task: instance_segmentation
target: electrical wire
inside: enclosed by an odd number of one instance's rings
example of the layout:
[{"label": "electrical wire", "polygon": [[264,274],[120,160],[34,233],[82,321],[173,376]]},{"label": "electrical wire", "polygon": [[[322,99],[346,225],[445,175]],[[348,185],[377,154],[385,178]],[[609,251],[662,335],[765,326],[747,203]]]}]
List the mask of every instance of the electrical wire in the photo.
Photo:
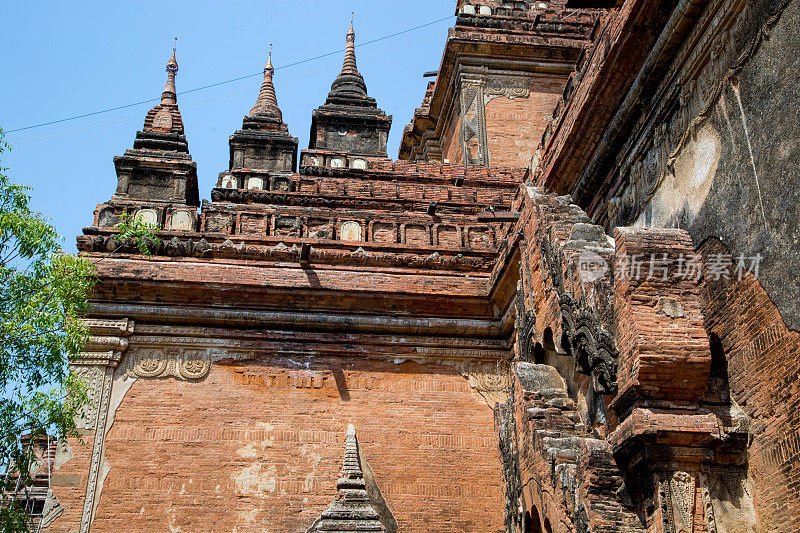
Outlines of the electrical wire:
[{"label": "electrical wire", "polygon": [[[159,100],[159,98],[151,98],[141,101],[64,118],[17,128],[4,131],[6,133],[12,133],[70,121],[124,109],[153,102]],[[356,47],[361,47],[372,44],[442,22],[451,18],[451,16],[447,16],[436,20],[374,39],[357,44]],[[179,92],[178,95],[188,94],[194,92],[200,91],[219,86],[262,75],[262,71],[261,72],[245,75]],[[275,70],[288,68],[334,55],[344,52],[344,48],[339,50],[333,51],[297,61],[277,67]]]},{"label": "electrical wire", "polygon": [[[33,138],[14,141],[14,145],[46,139],[89,130],[127,122],[143,118],[139,115],[118,120],[99,124],[77,129]],[[367,60],[379,56],[397,49],[417,43],[441,35],[437,32],[412,41],[405,42],[373,54],[359,57],[359,61]],[[251,87],[246,89],[214,97],[199,101],[181,105],[180,108],[187,108],[219,100],[246,93],[252,93],[254,89]],[[334,70],[340,68],[336,65],[332,65],[290,78],[276,81],[275,84],[279,87],[286,83],[327,71]]]}]

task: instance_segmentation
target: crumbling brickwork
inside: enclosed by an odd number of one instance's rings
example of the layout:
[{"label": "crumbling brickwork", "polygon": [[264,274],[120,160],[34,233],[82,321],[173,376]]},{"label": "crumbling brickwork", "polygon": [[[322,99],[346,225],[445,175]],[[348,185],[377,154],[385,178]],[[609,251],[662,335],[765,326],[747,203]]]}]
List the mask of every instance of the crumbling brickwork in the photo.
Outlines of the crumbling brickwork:
[{"label": "crumbling brickwork", "polygon": [[[49,525],[49,531],[345,531],[519,533],[710,533],[793,532],[800,527],[797,430],[799,340],[792,283],[798,226],[789,203],[798,182],[783,175],[797,147],[765,134],[775,116],[796,114],[792,92],[772,74],[797,55],[789,30],[799,3],[754,0],[594,1],[460,0],[439,69],[403,134],[397,162],[389,159],[385,147],[391,119],[380,110],[356,65],[354,28],[347,32],[344,63],[324,104],[313,112],[310,146],[299,154],[278,106],[270,56],[256,103],[230,138],[230,162],[202,204],[178,108],[173,54],[161,103],[148,114],[131,150],[115,160],[118,188],[78,239],[79,252],[98,262],[99,280],[87,318],[90,340],[72,368],[88,382],[92,403],[81,428],[86,438],[60,449],[50,497],[63,510]],[[123,213],[158,227],[159,241],[149,243],[150,256],[115,237]]]},{"label": "crumbling brickwork", "polygon": [[502,528],[502,492],[491,408],[453,368],[335,358],[317,359],[306,367],[307,358],[262,359],[214,366],[202,382],[138,378],[129,387],[117,410],[106,440],[105,457],[109,470],[94,520],[96,531],[152,529],[165,530],[178,525],[187,531],[263,531],[306,531],[332,499],[339,475],[345,432],[348,422],[359,427],[359,441],[382,494],[398,521],[399,531],[492,531]]}]

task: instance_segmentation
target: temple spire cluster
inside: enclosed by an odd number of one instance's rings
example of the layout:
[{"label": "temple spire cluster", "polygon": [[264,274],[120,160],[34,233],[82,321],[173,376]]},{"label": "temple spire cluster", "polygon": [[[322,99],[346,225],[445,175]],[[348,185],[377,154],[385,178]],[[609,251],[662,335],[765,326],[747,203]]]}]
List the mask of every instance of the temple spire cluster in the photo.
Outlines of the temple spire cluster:
[{"label": "temple spire cluster", "polygon": [[[194,166],[189,153],[177,100],[176,78],[179,68],[174,46],[166,67],[167,78],[159,103],[147,113],[142,130],[137,134],[133,149],[118,159],[118,196],[161,201],[180,199],[190,205],[196,205],[199,197]],[[219,174],[217,187],[227,189],[270,190],[292,191],[294,187],[287,176],[297,171],[298,139],[290,134],[279,106],[275,85],[272,46],[271,44],[263,72],[263,79],[255,102],[243,119],[242,126],[229,137],[230,155],[228,168]],[[368,96],[366,84],[357,66],[355,47],[355,32],[352,19],[346,35],[345,52],[341,70],[334,80],[324,104],[312,112],[311,132],[309,144],[309,151],[335,152],[345,156],[353,156],[353,160],[361,169],[366,167],[365,157],[387,158],[386,146],[392,119],[379,108],[374,98]],[[177,178],[175,172],[179,159],[181,165],[192,165],[181,171],[181,177]],[[134,166],[143,170],[133,172],[130,161],[141,161]],[[165,179],[163,186],[143,185]],[[145,173],[145,159],[150,170]]]}]

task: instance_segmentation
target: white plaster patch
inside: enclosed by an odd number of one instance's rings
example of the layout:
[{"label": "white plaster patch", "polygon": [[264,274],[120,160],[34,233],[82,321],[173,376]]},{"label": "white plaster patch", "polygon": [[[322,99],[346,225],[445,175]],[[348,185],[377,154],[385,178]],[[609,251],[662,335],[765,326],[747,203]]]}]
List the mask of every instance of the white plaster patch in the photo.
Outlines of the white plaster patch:
[{"label": "white plaster patch", "polygon": [[[126,371],[117,367],[112,382],[112,387],[109,410],[106,424],[105,439],[112,428],[116,411],[121,404],[125,396],[137,378],[128,376]],[[105,445],[102,452],[98,475],[97,487],[96,488],[92,516],[95,516],[100,499],[105,479],[111,468],[105,457]]]},{"label": "white plaster patch", "polygon": [[260,456],[260,452],[253,443],[251,443],[237,450],[237,454],[242,457],[249,458],[255,458]]},{"label": "white plaster patch", "polygon": [[170,533],[181,533],[182,531],[181,527],[175,524],[177,519],[176,515],[176,511],[170,504],[165,510],[167,517],[169,521],[168,525]]},{"label": "white plaster patch", "polygon": [[255,495],[260,498],[264,498],[270,493],[274,493],[277,487],[277,481],[276,477],[277,471],[275,465],[270,465],[266,468],[262,468],[262,463],[257,463],[244,468],[237,474],[233,474],[231,477],[235,484],[237,493],[245,495]]},{"label": "white plaster patch", "polygon": [[[694,138],[681,149],[674,162],[674,174],[668,173],[634,225],[639,226],[662,227],[670,226],[675,217],[683,212],[690,222],[694,220],[708,195],[716,172],[721,154],[721,144],[720,135],[710,123],[706,122],[699,130]],[[651,218],[647,223],[648,214]]]},{"label": "white plaster patch", "polygon": [[65,440],[64,442],[57,445],[55,458],[54,463],[54,471],[58,471],[62,466],[74,457],[74,452],[68,441]]},{"label": "white plaster patch", "polygon": [[311,472],[306,475],[304,482],[303,489],[305,492],[309,492],[313,489],[313,485],[315,477],[314,473],[312,472]]}]

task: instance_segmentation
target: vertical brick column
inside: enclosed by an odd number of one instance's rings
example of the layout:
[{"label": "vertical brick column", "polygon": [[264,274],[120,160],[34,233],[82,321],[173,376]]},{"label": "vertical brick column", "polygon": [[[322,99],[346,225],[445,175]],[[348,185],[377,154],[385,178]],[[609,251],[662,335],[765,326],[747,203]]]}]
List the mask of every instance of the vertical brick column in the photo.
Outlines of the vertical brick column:
[{"label": "vertical brick column", "polygon": [[617,382],[619,392],[611,404],[619,419],[609,438],[616,462],[625,473],[629,490],[637,499],[646,519],[647,530],[654,533],[713,530],[715,520],[730,518],[724,512],[715,518],[714,504],[728,496],[715,492],[719,475],[729,476],[741,484],[742,472],[741,453],[746,423],[730,405],[709,404],[705,397],[711,366],[709,340],[703,324],[700,284],[704,275],[700,258],[695,252],[689,235],[682,230],[633,228],[616,228],[615,233],[615,283],[614,306],[617,346],[619,350]]},{"label": "vertical brick column", "polygon": [[655,400],[686,403],[696,402],[704,392],[710,369],[711,359],[707,335],[703,323],[700,294],[701,262],[686,231],[668,229],[616,228],[615,233],[615,315],[619,353],[618,366],[618,394],[612,406],[622,419],[633,406]]}]

